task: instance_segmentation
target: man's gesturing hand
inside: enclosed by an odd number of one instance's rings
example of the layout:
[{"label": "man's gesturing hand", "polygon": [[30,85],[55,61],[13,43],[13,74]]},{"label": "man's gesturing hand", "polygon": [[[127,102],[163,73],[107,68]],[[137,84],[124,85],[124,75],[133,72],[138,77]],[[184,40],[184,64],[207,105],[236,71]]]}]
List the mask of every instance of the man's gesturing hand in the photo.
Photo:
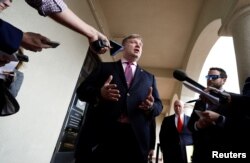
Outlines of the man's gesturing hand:
[{"label": "man's gesturing hand", "polygon": [[104,100],[118,101],[120,97],[120,94],[116,84],[110,84],[113,78],[113,77],[114,76],[110,75],[106,82],[104,84],[102,88],[101,89],[101,94],[102,98],[106,99]]},{"label": "man's gesturing hand", "polygon": [[151,110],[153,106],[154,102],[154,97],[152,95],[153,88],[151,87],[150,86],[147,98],[146,97],[145,101],[142,102],[139,106],[140,109],[145,110]]}]

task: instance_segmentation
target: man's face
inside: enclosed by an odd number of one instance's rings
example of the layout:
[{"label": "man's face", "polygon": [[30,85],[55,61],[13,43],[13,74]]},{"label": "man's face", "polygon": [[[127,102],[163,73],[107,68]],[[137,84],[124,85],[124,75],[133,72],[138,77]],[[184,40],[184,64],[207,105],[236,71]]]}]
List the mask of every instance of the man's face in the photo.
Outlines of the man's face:
[{"label": "man's face", "polygon": [[177,101],[174,102],[174,110],[177,115],[179,115],[183,113],[184,111],[184,104],[181,102],[177,100]]},{"label": "man's face", "polygon": [[134,38],[127,40],[124,45],[124,49],[123,54],[124,58],[125,58],[130,61],[138,61],[142,53],[142,49],[143,45],[142,40],[138,38]]},{"label": "man's face", "polygon": [[216,87],[214,88],[221,89],[225,82],[226,82],[226,78],[221,78],[220,76],[220,72],[216,70],[211,70],[208,72],[208,76],[211,76],[211,78],[208,78],[207,81],[207,86]]}]

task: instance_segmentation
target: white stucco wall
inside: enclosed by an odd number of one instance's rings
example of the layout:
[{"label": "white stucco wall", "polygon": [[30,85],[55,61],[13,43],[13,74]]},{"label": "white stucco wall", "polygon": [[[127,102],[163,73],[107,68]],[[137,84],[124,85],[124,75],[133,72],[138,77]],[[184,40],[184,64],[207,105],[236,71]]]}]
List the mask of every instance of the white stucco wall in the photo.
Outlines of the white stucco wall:
[{"label": "white stucco wall", "polygon": [[[0,13],[0,17],[5,20],[25,31],[30,31],[40,33],[55,41],[59,41],[61,44],[57,49],[49,49],[36,53],[25,51],[25,54],[29,56],[30,60],[21,70],[25,76],[23,84],[17,98],[21,107],[20,111],[14,115],[6,117],[0,117],[0,163],[49,163],[51,159],[72,95],[78,76],[88,48],[88,40],[76,33],[54,22],[49,18],[45,18],[38,15],[37,11],[30,7],[22,0],[13,1],[12,6],[2,13]],[[69,6],[73,10],[88,23],[96,27],[96,23],[88,5],[87,0],[75,0],[73,1],[66,1]]]}]

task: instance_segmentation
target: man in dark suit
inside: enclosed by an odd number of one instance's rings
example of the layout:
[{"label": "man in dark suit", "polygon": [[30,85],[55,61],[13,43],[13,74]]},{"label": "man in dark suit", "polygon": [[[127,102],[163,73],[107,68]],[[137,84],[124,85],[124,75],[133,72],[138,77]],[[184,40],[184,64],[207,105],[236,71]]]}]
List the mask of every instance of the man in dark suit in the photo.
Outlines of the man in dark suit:
[{"label": "man in dark suit", "polygon": [[[95,127],[96,134],[92,136],[96,139],[93,147],[92,148],[92,157],[90,162],[130,163],[134,162],[141,163],[147,163],[147,160],[150,147],[150,122],[161,113],[163,107],[159,97],[154,76],[137,65],[137,62],[141,56],[143,43],[140,35],[136,34],[132,34],[124,39],[122,42],[123,48],[124,46],[122,59],[116,62],[106,63],[101,63],[96,70],[93,71],[79,87],[77,90],[77,95],[80,100],[89,102],[93,106],[92,111],[94,117],[90,118],[93,122],[95,119],[95,124],[91,128],[93,132],[93,127]],[[79,137],[76,152],[76,162],[80,163],[84,153],[82,153],[77,149],[81,149],[81,137],[85,137],[83,132]]]},{"label": "man in dark suit", "polygon": [[[186,145],[192,145],[193,143],[192,137],[192,133],[188,130],[187,125],[190,117],[184,114],[184,104],[181,100],[176,100],[174,103],[174,108],[175,114],[164,118],[164,119],[161,126],[159,137],[161,150],[163,154],[163,157],[164,163],[187,163]],[[178,124],[178,118],[180,117],[179,125]]]},{"label": "man in dark suit", "polygon": [[[207,163],[225,161],[225,159],[219,159],[213,156],[213,152],[217,151],[221,153],[229,153],[232,148],[230,141],[230,137],[233,133],[225,127],[226,118],[232,117],[229,111],[229,104],[222,105],[218,106],[209,102],[201,96],[199,100],[195,104],[193,112],[192,112],[190,120],[188,124],[188,127],[193,134],[194,146],[192,161],[194,163]],[[206,77],[207,79],[207,87],[213,87],[217,89],[221,92],[226,92],[223,90],[223,86],[227,79],[227,75],[225,71],[221,68],[215,67],[210,68]]]}]

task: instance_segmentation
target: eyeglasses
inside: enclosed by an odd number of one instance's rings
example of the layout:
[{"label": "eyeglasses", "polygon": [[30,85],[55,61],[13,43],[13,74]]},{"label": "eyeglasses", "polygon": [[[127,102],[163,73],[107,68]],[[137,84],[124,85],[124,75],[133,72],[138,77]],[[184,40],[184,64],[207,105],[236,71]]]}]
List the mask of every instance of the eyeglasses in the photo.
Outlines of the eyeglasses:
[{"label": "eyeglasses", "polygon": [[224,78],[222,76],[218,75],[207,75],[206,78],[208,80],[215,80],[219,78]]}]

